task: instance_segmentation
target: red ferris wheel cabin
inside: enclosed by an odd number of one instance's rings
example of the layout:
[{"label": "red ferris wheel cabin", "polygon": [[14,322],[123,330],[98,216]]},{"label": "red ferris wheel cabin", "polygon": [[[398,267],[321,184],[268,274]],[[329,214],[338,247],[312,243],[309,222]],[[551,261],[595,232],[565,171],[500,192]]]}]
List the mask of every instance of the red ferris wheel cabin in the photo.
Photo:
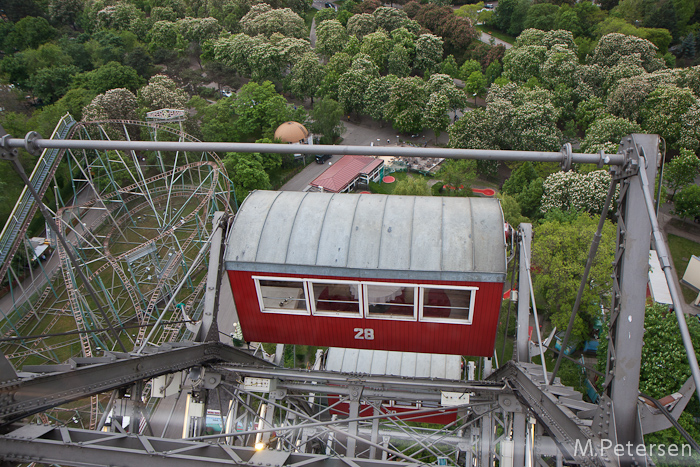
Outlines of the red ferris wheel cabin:
[{"label": "red ferris wheel cabin", "polygon": [[503,214],[497,199],[257,191],[248,196],[236,216],[228,238],[225,260],[243,336],[246,341],[492,357],[506,271],[506,257]]}]

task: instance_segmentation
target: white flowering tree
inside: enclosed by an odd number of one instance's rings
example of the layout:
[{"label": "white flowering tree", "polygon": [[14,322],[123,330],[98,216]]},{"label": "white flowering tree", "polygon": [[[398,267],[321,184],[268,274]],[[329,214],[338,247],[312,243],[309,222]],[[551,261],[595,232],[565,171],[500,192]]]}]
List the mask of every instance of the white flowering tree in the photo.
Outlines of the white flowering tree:
[{"label": "white flowering tree", "polygon": [[598,64],[604,67],[614,67],[624,57],[638,54],[640,59],[642,67],[648,72],[652,72],[665,67],[663,60],[657,57],[658,48],[652,42],[633,36],[616,33],[612,33],[606,35],[601,38],[589,59],[589,63],[594,64]]},{"label": "white flowering tree", "polygon": [[371,61],[370,57],[364,54],[358,54],[353,60],[352,64],[349,70],[341,76],[338,82],[338,100],[341,104],[347,113],[358,113],[363,112],[365,102],[364,100],[365,92],[372,80],[379,77],[379,72],[377,66]]},{"label": "white flowering tree", "polygon": [[183,51],[185,47],[184,40],[176,23],[168,21],[158,21],[152,25],[148,33],[149,48],[153,51],[160,49]]},{"label": "white flowering tree", "polygon": [[391,95],[385,107],[385,112],[386,118],[392,122],[394,128],[400,132],[411,133],[420,131],[423,127],[423,115],[425,106],[427,102],[428,94],[425,84],[420,78],[414,77],[398,78],[391,90]]},{"label": "white flowering tree", "polygon": [[313,105],[313,98],[316,94],[323,78],[323,71],[319,62],[318,57],[314,52],[307,52],[294,65],[289,76],[289,88],[294,95],[302,99],[310,97]]},{"label": "white flowering tree", "polygon": [[138,92],[138,101],[140,105],[150,111],[164,108],[185,109],[188,98],[187,94],[182,90],[178,88],[176,83],[171,79],[164,75],[155,75],[149,80],[149,84],[141,88]]},{"label": "white flowering tree", "polygon": [[249,12],[240,20],[240,24],[244,32],[252,36],[260,34],[264,35],[268,37],[277,32],[285,36],[300,38],[308,37],[308,31],[303,19],[299,15],[289,8],[277,9],[273,9],[265,3],[261,3],[253,6]]},{"label": "white flowering tree", "polygon": [[449,98],[443,93],[431,93],[425,106],[425,112],[423,116],[424,121],[423,126],[434,131],[435,137],[435,142],[437,145],[437,140],[440,134],[446,130],[450,122],[449,117],[447,113],[449,109]]},{"label": "white flowering tree", "polygon": [[326,65],[323,67],[324,73],[321,85],[318,92],[319,95],[325,97],[329,97],[337,101],[338,99],[338,83],[341,76],[349,70],[352,63],[351,57],[342,51],[333,55]]},{"label": "white flowering tree", "polygon": [[412,62],[410,58],[408,50],[401,43],[395,43],[387,58],[387,69],[388,73],[401,77],[405,77],[410,74],[412,67]]},{"label": "white flowering tree", "polygon": [[326,20],[316,26],[316,51],[320,54],[328,59],[338,52],[342,51],[347,43],[348,39],[348,35],[346,30],[338,20]]},{"label": "white flowering tree", "polygon": [[616,116],[624,118],[633,121],[637,121],[642,106],[646,100],[653,87],[648,78],[648,74],[644,73],[636,76],[619,80],[609,93],[606,102],[607,111]]},{"label": "white flowering tree", "polygon": [[386,69],[388,55],[392,47],[392,41],[385,31],[380,29],[378,31],[365,35],[362,40],[360,48],[360,53],[368,55],[377,66],[379,68],[380,72]]},{"label": "white flowering tree", "polygon": [[347,24],[347,33],[357,37],[359,41],[366,35],[376,31],[377,27],[376,19],[373,15],[365,13],[357,14],[348,19]]},{"label": "white flowering tree", "polygon": [[564,84],[569,87],[575,86],[575,77],[579,64],[578,58],[575,52],[561,45],[557,45],[546,51],[545,60],[540,66],[539,73],[543,82],[548,88],[553,89],[559,84]]},{"label": "white flowering tree", "polygon": [[377,27],[383,29],[389,33],[396,29],[403,27],[408,20],[408,15],[402,10],[395,8],[381,6],[372,13],[375,19]]},{"label": "white flowering tree", "polygon": [[507,52],[503,58],[503,75],[512,81],[520,83],[525,83],[531,78],[540,78],[540,65],[544,63],[546,58],[547,50],[546,46],[531,45],[527,45],[516,48],[512,48]]},{"label": "white flowering tree", "polygon": [[582,150],[589,153],[594,153],[603,150],[607,153],[616,153],[622,138],[630,134],[641,132],[641,127],[635,122],[622,118],[609,115],[605,115],[595,120],[589,127],[581,146]]},{"label": "white flowering tree", "polygon": [[453,148],[476,149],[500,149],[494,138],[494,132],[484,108],[479,108],[466,113],[456,122],[448,128],[449,138],[449,146]]},{"label": "white flowering tree", "polygon": [[177,21],[177,24],[183,37],[189,42],[195,42],[201,44],[208,40],[215,40],[218,36],[222,29],[217,19],[212,17],[200,18],[187,17]]},{"label": "white flowering tree", "polygon": [[307,39],[301,39],[283,36],[279,34],[273,34],[269,42],[276,47],[280,55],[283,66],[293,67],[303,56],[314,51],[310,43]]},{"label": "white flowering tree", "polygon": [[581,174],[572,171],[555,173],[546,178],[544,182],[544,191],[540,210],[545,213],[557,209],[564,211],[575,210],[581,212],[587,212],[592,214],[601,212],[605,202],[611,179],[609,173],[604,170],[598,170],[585,174]]},{"label": "white flowering tree", "polygon": [[124,2],[119,2],[114,5],[105,7],[97,12],[95,20],[95,26],[99,29],[109,29],[124,30],[132,32],[137,35],[140,39],[144,39],[148,30],[144,12],[140,10],[130,3]]},{"label": "white flowering tree", "polygon": [[122,88],[117,88],[98,95],[94,98],[90,104],[83,108],[83,121],[100,121],[114,119],[136,120],[138,118],[137,114],[138,102],[136,96],[129,90]]},{"label": "white flowering tree", "polygon": [[466,107],[467,97],[465,93],[454,84],[454,79],[448,75],[436,73],[431,76],[427,83],[428,91],[431,94],[443,94],[448,100],[448,109],[454,111],[463,109]]},{"label": "white flowering tree", "polygon": [[641,112],[642,127],[649,133],[657,133],[664,137],[669,145],[676,148],[685,148],[695,150],[700,146],[700,102],[690,89],[682,89],[675,86],[661,86],[650,94]]},{"label": "white flowering tree", "polygon": [[385,76],[381,76],[372,80],[364,94],[364,99],[365,105],[364,112],[373,119],[381,122],[385,117],[385,106],[388,101],[391,94],[391,89],[398,78],[392,74]]},{"label": "white flowering tree", "polygon": [[444,41],[439,37],[432,34],[423,34],[416,40],[416,46],[415,67],[425,72],[430,72],[437,68],[438,64],[442,61]]}]

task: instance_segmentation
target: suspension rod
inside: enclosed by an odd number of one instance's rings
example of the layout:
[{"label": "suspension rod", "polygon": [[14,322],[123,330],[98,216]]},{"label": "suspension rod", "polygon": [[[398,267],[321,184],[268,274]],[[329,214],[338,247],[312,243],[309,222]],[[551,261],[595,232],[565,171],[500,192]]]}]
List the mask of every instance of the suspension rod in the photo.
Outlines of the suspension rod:
[{"label": "suspension rod", "polygon": [[621,165],[624,161],[624,154],[584,153],[573,153],[565,147],[560,151],[555,152],[435,148],[327,145],[268,144],[252,143],[194,142],[137,141],[85,140],[56,140],[40,138],[30,132],[25,139],[6,137],[0,141],[0,146],[6,149],[23,148],[34,155],[46,148],[136,151],[186,151],[199,152],[208,151],[222,153],[228,152],[263,153],[355,155],[420,157],[424,158],[433,157],[459,159],[495,160],[553,162],[569,167],[571,163],[583,163]]}]

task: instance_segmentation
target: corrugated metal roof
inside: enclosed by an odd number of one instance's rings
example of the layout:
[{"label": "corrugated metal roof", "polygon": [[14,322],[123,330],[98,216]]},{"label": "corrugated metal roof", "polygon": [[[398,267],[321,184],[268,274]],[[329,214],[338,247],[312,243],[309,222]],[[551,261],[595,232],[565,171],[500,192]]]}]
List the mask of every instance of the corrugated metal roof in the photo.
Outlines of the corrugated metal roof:
[{"label": "corrugated metal roof", "polygon": [[371,194],[345,194],[257,191],[250,194],[237,213],[229,236],[225,259],[227,268],[254,271],[374,278],[445,280],[504,281],[506,271],[503,217],[499,200],[483,198],[424,197]]},{"label": "corrugated metal roof", "polygon": [[369,174],[375,169],[383,163],[384,160],[368,156],[345,155],[337,162],[324,171],[321,175],[312,181],[310,185],[321,187],[327,191],[336,192],[340,192],[361,174]]},{"label": "corrugated metal roof", "polygon": [[387,375],[410,377],[435,378],[453,380],[461,380],[461,367],[460,356],[435,354],[426,354],[403,352],[374,350],[337,348],[331,347],[327,352],[325,370],[358,374]]}]

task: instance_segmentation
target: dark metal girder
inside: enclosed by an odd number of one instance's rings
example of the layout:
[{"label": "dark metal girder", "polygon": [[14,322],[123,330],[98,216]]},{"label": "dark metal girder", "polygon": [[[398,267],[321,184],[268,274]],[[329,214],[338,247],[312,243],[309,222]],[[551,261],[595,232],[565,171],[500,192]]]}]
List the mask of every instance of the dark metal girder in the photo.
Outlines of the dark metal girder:
[{"label": "dark metal girder", "polygon": [[153,353],[136,356],[125,354],[114,354],[117,358],[114,362],[91,365],[68,371],[43,375],[20,373],[18,378],[0,383],[0,426],[10,423],[68,402],[133,384],[134,382],[208,363],[221,362],[234,362],[263,367],[272,365],[243,351],[218,342],[181,345],[166,344]]},{"label": "dark metal girder", "polygon": [[[278,451],[256,451],[252,448],[210,443],[111,433],[37,425],[28,425],[0,438],[0,458],[6,461],[20,463],[33,461],[42,463],[77,466],[114,467],[141,465],[152,467],[191,467],[193,463],[211,466],[240,466],[301,467],[347,467],[349,459],[313,454],[291,453],[283,458],[277,455]],[[354,458],[351,465],[362,467],[414,467],[421,464],[396,461],[386,461]]]}]

